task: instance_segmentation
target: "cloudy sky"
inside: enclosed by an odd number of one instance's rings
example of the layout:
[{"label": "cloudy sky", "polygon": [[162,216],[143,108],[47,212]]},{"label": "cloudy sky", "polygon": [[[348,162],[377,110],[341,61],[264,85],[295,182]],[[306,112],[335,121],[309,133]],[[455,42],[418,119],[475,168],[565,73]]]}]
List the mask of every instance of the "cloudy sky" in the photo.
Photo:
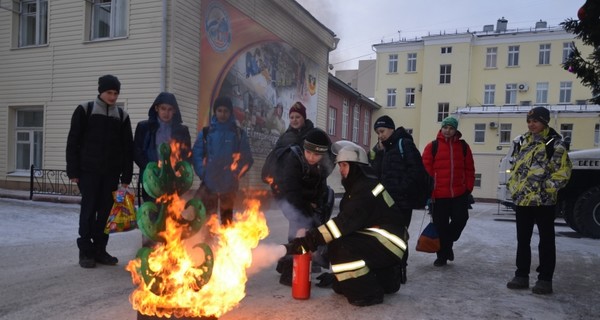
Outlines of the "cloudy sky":
[{"label": "cloudy sky", "polygon": [[358,68],[358,60],[375,59],[371,45],[383,42],[397,41],[399,37],[407,39],[445,32],[481,31],[484,25],[492,24],[495,28],[497,20],[503,17],[508,21],[508,29],[525,28],[534,27],[536,22],[542,20],[547,22],[549,27],[556,26],[567,18],[577,19],[577,12],[585,0],[503,0],[497,1],[481,0],[324,0],[296,0],[317,19],[337,35],[340,40],[338,47],[330,56],[330,61],[336,70]]}]

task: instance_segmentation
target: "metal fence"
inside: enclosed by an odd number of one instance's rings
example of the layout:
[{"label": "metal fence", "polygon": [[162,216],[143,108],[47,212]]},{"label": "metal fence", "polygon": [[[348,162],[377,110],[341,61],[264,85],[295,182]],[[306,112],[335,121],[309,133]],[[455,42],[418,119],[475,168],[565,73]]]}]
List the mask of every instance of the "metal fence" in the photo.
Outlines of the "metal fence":
[{"label": "metal fence", "polygon": [[[36,168],[32,165],[30,168],[30,199],[33,199],[34,194],[46,195],[77,196],[81,196],[80,191],[77,184],[71,182],[67,175],[65,170],[42,169]],[[139,174],[133,174],[132,180],[130,186],[133,190],[139,202],[141,198],[141,185],[139,179]]]}]

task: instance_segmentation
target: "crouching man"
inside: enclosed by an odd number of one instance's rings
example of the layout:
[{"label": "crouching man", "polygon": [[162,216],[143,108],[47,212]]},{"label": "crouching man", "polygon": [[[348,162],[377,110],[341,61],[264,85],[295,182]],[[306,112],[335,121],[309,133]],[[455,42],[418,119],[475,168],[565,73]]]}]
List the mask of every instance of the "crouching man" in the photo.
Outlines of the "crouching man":
[{"label": "crouching man", "polygon": [[366,306],[383,303],[384,294],[395,293],[400,289],[402,259],[407,250],[406,240],[407,236],[399,210],[392,198],[377,179],[368,163],[367,154],[363,148],[355,144],[348,144],[340,149],[336,158],[345,192],[341,201],[339,214],[324,224],[307,232],[305,237],[297,238],[285,245],[288,254],[302,253],[303,248],[314,251],[322,244],[326,244],[334,277],[333,288],[336,293],[343,294],[353,306]]}]

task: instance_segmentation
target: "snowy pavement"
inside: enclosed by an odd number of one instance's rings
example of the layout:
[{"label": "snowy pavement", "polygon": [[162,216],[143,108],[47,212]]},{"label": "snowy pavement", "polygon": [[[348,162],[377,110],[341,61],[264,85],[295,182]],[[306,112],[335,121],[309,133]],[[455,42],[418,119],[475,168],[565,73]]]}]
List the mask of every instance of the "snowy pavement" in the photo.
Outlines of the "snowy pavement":
[{"label": "snowy pavement", "polygon": [[[442,268],[433,266],[434,255],[413,251],[425,212],[415,211],[412,219],[408,281],[397,294],[387,295],[382,305],[360,308],[348,304],[344,297],[336,294],[332,290],[319,288],[313,285],[317,274],[313,274],[312,294],[310,300],[293,300],[290,288],[280,285],[273,265],[255,269],[248,281],[245,297],[237,307],[219,319],[515,319],[598,319],[600,312],[600,240],[581,238],[558,218],[556,223],[557,265],[554,280],[554,294],[547,296],[533,295],[530,290],[516,291],[506,289],[506,282],[513,276],[516,244],[514,215],[508,212],[499,211],[496,204],[476,203],[462,237],[455,245],[455,261]],[[78,264],[78,253],[76,243],[79,205],[0,198],[0,319],[78,319],[108,320],[135,319],[136,315],[127,298],[133,290],[130,274],[124,268],[128,260],[133,259],[142,242],[139,230],[111,235],[108,251],[120,259],[118,266],[99,266],[94,269],[81,269]],[[278,209],[265,211],[271,234],[259,245],[262,251],[285,241],[287,230],[287,222]],[[537,229],[532,242],[533,256],[531,284],[533,285],[537,263]]]}]

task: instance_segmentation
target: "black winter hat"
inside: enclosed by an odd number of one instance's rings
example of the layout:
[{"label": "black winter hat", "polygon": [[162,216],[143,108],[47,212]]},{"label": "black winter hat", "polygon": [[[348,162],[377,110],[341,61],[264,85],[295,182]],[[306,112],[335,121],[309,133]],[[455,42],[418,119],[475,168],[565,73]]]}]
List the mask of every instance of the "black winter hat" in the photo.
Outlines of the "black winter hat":
[{"label": "black winter hat", "polygon": [[374,124],[374,130],[375,130],[380,127],[395,129],[395,125],[394,122],[389,116],[385,115],[380,117],[379,117]]},{"label": "black winter hat", "polygon": [[226,96],[221,96],[216,99],[213,104],[213,112],[216,112],[217,107],[222,106],[224,106],[228,108],[230,112],[233,112],[233,104],[231,98],[230,98]]},{"label": "black winter hat", "polygon": [[527,120],[534,119],[542,123],[547,126],[549,124],[550,118],[550,114],[549,110],[544,107],[534,107],[528,112],[527,116]]},{"label": "black winter hat", "polygon": [[98,91],[100,94],[104,92],[110,90],[114,90],[118,92],[116,93],[120,93],[120,90],[121,84],[117,77],[116,77],[112,75],[103,75],[105,76],[101,76],[98,80]]},{"label": "black winter hat", "polygon": [[304,141],[304,149],[314,152],[318,154],[323,154],[327,153],[330,147],[331,142],[327,134],[322,129],[316,128],[312,128],[307,134]]}]

